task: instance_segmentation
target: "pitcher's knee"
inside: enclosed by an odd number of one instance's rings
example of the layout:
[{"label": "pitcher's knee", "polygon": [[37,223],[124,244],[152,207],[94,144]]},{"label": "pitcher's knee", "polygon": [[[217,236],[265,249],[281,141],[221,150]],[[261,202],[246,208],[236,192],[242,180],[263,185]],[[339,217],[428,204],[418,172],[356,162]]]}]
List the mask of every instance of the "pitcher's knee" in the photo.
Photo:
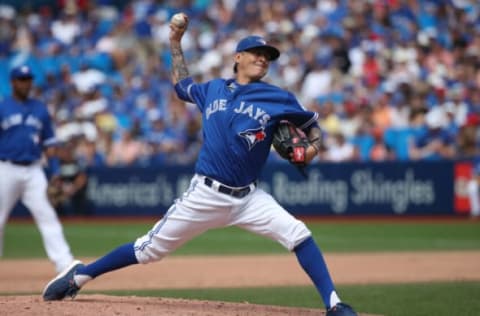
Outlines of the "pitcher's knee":
[{"label": "pitcher's knee", "polygon": [[302,221],[296,220],[295,224],[290,226],[286,235],[286,237],[284,243],[281,243],[285,246],[284,247],[291,251],[298,245],[305,240],[311,236],[311,232]]},{"label": "pitcher's knee", "polygon": [[135,254],[139,263],[144,264],[159,261],[164,258],[167,254],[159,251],[156,249],[150,247],[146,247],[141,249],[139,248],[135,248]]},{"label": "pitcher's knee", "polygon": [[147,236],[149,235],[137,239],[134,246],[136,256],[140,264],[141,263],[148,263],[158,261],[162,259],[175,250],[182,243],[179,241],[170,241],[160,236]]}]

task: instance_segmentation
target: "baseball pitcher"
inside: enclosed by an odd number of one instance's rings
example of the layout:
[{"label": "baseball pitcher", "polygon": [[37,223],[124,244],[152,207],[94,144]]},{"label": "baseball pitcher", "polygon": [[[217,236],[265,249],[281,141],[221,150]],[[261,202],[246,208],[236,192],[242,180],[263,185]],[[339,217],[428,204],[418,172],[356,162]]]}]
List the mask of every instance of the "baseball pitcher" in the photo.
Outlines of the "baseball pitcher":
[{"label": "baseball pitcher", "polygon": [[28,97],[32,84],[33,74],[28,66],[24,65],[13,69],[10,74],[12,90],[12,96],[7,98],[0,103],[0,255],[2,254],[4,230],[9,215],[19,198],[30,211],[40,231],[46,252],[50,260],[54,262],[58,273],[63,270],[75,260],[64,237],[62,227],[54,210],[47,198],[47,180],[40,160],[44,147],[50,155],[56,141],[52,124],[46,106],[38,100]]},{"label": "baseball pitcher", "polygon": [[321,253],[305,224],[294,217],[278,204],[271,195],[256,186],[256,182],[267,159],[275,132],[281,121],[288,120],[306,132],[310,141],[301,151],[293,150],[288,158],[296,164],[306,164],[315,157],[320,146],[320,130],[317,124],[317,114],[304,109],[291,93],[262,81],[272,63],[281,53],[259,36],[248,36],[238,42],[234,58],[235,79],[216,79],[203,83],[197,83],[189,76],[181,46],[181,40],[189,22],[186,16],[182,20],[177,17],[170,24],[170,44],[173,68],[172,80],[179,98],[188,102],[195,103],[202,114],[202,122],[204,142],[197,161],[194,175],[186,192],[174,202],[166,214],[149,232],[132,243],[121,246],[105,256],[87,266],[78,261],[47,285],[43,294],[44,300],[60,300],[68,296],[74,297],[80,288],[88,281],[102,274],[131,264],[152,262],[160,260],[194,237],[210,229],[235,225],[249,231],[275,240],[297,256],[299,263],[310,277],[318,290],[326,306],[328,316],[350,316],[356,314],[350,306],[340,301]]}]

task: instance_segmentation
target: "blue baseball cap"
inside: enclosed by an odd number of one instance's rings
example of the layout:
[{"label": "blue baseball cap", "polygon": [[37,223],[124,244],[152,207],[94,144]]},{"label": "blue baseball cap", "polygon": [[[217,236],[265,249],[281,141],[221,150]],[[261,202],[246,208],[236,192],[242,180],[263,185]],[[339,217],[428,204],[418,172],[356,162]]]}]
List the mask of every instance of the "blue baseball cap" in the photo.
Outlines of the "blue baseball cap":
[{"label": "blue baseball cap", "polygon": [[246,37],[239,41],[236,48],[236,53],[240,52],[247,51],[254,48],[260,48],[264,49],[268,52],[270,56],[269,60],[271,61],[275,60],[279,57],[280,53],[278,49],[272,46],[268,45],[266,41],[263,37],[255,35],[251,35],[251,36]]},{"label": "blue baseball cap", "polygon": [[32,79],[35,77],[34,76],[29,66],[25,65],[21,65],[23,66],[19,66],[12,69],[10,73],[10,78],[13,79]]}]

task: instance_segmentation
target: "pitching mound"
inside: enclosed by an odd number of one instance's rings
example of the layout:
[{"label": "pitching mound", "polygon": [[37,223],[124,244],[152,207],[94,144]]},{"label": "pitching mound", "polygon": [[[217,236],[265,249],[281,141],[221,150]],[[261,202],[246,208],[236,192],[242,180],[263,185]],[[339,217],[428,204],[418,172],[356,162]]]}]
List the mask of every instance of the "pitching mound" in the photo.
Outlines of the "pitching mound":
[{"label": "pitching mound", "polygon": [[[130,296],[126,297],[99,295],[82,295],[78,299],[54,302],[45,302],[38,296],[8,296],[0,297],[0,308],[5,315],[26,316],[76,315],[89,316],[107,315],[124,316],[144,316],[153,315],[186,316],[190,315],[229,316],[287,315],[298,316],[317,315],[324,315],[321,310],[315,309],[284,307],[243,303],[234,303],[215,301],[209,301],[174,299]],[[369,316],[364,313],[360,316]]]}]

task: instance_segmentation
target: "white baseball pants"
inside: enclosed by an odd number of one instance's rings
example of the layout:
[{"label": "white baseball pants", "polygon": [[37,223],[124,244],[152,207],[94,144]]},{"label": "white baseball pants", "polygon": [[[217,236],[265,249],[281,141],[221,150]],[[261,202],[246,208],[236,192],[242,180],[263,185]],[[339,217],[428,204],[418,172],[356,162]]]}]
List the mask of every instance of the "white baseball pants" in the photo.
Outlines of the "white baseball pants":
[{"label": "white baseball pants", "polygon": [[[4,231],[5,226],[10,213],[19,198],[29,210],[40,231],[45,249],[48,257],[55,265],[57,272],[61,272],[66,267],[74,260],[69,247],[64,236],[62,227],[55,211],[49,202],[46,194],[47,188],[47,180],[40,163],[24,166],[15,165],[9,162],[0,161],[0,255],[3,253]],[[23,242],[27,243],[28,239]]]},{"label": "white baseball pants", "polygon": [[261,189],[250,186],[254,190],[244,197],[237,198],[218,191],[220,184],[215,181],[210,187],[205,184],[205,176],[195,175],[192,179],[189,188],[182,197],[176,200],[162,219],[156,223],[152,229],[145,235],[137,239],[135,243],[135,253],[139,263],[146,263],[154,261],[158,261],[194,237],[210,229],[231,226],[237,226],[262,236],[275,240],[290,251],[312,234],[304,223],[296,219],[276,202],[273,197]]}]

